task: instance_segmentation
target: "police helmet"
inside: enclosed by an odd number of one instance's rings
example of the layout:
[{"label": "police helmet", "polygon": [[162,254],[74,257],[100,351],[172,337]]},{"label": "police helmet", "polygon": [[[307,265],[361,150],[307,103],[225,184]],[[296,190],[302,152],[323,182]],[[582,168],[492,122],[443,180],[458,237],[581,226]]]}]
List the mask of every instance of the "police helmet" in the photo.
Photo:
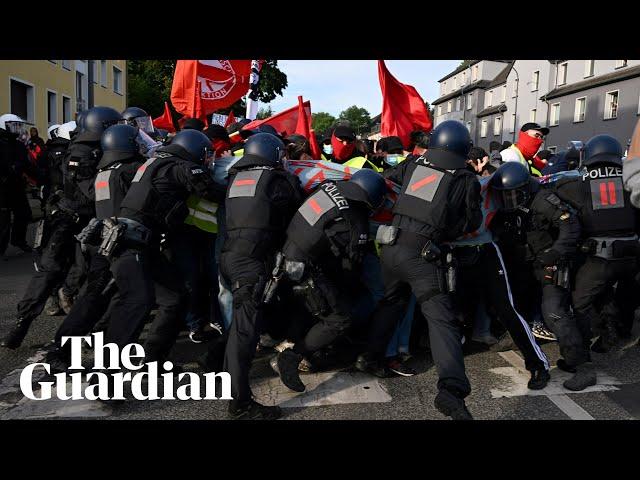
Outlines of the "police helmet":
[{"label": "police helmet", "polygon": [[193,129],[186,129],[178,132],[171,141],[168,147],[159,147],[171,152],[176,147],[180,147],[190,161],[201,164],[205,163],[209,158],[213,157],[214,151],[210,139],[201,131]]},{"label": "police helmet", "polygon": [[137,156],[139,150],[139,146],[136,140],[139,131],[134,127],[130,125],[118,124],[110,127],[106,129],[101,138],[101,148],[103,152],[102,163],[106,162],[111,163],[117,161],[122,161]]},{"label": "police helmet", "polygon": [[122,117],[126,123],[132,126],[137,127],[144,131],[148,134],[154,133],[153,123],[151,118],[147,112],[141,108],[137,107],[129,107],[122,112]]},{"label": "police helmet", "polygon": [[528,168],[518,162],[510,161],[502,164],[493,174],[489,182],[490,188],[498,192],[498,196],[500,208],[504,210],[510,211],[514,210],[523,205],[528,201],[530,194],[531,177]]},{"label": "police helmet", "polygon": [[26,132],[26,122],[20,117],[14,114],[4,114],[0,116],[0,128],[12,133],[19,135]]},{"label": "police helmet", "polygon": [[275,165],[273,166],[280,164],[285,152],[285,147],[283,142],[275,135],[268,133],[256,133],[248,138],[244,144],[244,157],[252,157],[264,162],[265,161]]},{"label": "police helmet", "polygon": [[63,124],[59,126],[56,132],[57,137],[66,139],[67,140],[71,140],[71,133],[77,129],[77,125],[76,121],[71,121]]},{"label": "police helmet", "polygon": [[441,123],[434,129],[429,137],[429,149],[426,154],[426,159],[438,167],[448,169],[458,169],[465,168],[468,154],[472,144],[469,131],[461,122],[453,120],[448,120]]},{"label": "police helmet", "polygon": [[375,210],[381,206],[384,200],[386,192],[386,183],[382,175],[372,170],[364,168],[355,172],[347,182],[343,183],[343,190],[346,197],[353,200],[362,202],[366,204],[371,208]]},{"label": "police helmet", "polygon": [[57,136],[57,131],[60,126],[59,124],[53,124],[47,129],[47,133],[48,139],[52,140],[56,138]]},{"label": "police helmet", "polygon": [[620,143],[612,136],[605,134],[593,136],[585,145],[583,152],[581,166],[589,166],[596,163],[614,163],[622,167],[623,148]]},{"label": "police helmet", "polygon": [[88,110],[84,110],[82,111],[77,113],[75,122],[76,124],[76,128],[78,133],[85,131],[85,124],[86,116],[88,112]]},{"label": "police helmet", "polygon": [[[102,133],[109,127],[116,124],[123,119],[120,113],[111,107],[97,106],[88,110],[84,119],[84,128],[80,127],[82,131],[97,133]],[[82,122],[83,120],[78,121]]]}]

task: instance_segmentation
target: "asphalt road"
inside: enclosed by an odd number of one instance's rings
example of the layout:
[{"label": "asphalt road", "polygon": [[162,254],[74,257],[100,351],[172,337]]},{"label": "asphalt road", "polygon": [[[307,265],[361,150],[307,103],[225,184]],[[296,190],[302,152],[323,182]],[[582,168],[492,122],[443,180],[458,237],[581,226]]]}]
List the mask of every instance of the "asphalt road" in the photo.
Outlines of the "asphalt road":
[{"label": "asphalt road", "polygon": [[[572,393],[560,387],[563,374],[554,367],[552,371],[553,385],[541,392],[531,392],[526,389],[527,374],[522,372],[522,361],[516,352],[500,352],[482,351],[466,355],[465,362],[473,390],[466,403],[476,419],[491,420],[564,420],[572,419],[621,420],[640,419],[640,348],[635,346],[616,356],[593,354],[602,384],[580,393]],[[308,388],[305,394],[293,394],[282,387],[268,364],[269,356],[256,359],[252,373],[254,393],[258,392],[263,400],[283,405],[284,419],[333,420],[419,420],[444,418],[433,407],[437,377],[429,354],[416,352],[414,362],[419,374],[415,376],[378,379],[350,370],[306,375],[301,376]],[[125,420],[140,419],[163,419],[208,420],[226,418],[226,402],[217,400],[162,400],[148,401],[130,400],[118,408],[108,407],[97,401],[77,400],[63,402],[58,400],[35,401],[24,398],[19,386],[19,374],[23,367],[42,358],[42,346],[52,338],[63,317],[50,317],[43,314],[34,323],[22,346],[14,351],[0,348],[0,419],[61,418],[87,418]],[[0,335],[5,335],[13,323],[16,305],[27,285],[33,268],[31,255],[19,254],[10,248],[6,260],[0,260]],[[202,373],[194,361],[204,350],[204,346],[191,344],[183,333],[172,354],[173,361],[186,365],[186,369]],[[546,343],[542,347],[553,366],[558,357],[557,343]]]}]

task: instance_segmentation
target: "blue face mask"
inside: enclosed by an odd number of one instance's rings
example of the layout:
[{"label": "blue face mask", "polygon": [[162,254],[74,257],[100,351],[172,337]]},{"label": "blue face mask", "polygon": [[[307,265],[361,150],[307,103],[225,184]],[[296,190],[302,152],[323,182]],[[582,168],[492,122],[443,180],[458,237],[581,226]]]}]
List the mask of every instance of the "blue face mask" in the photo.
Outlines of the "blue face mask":
[{"label": "blue face mask", "polygon": [[385,163],[386,163],[391,166],[396,166],[400,161],[402,157],[402,156],[397,154],[393,154],[391,155],[386,155],[384,158]]},{"label": "blue face mask", "polygon": [[333,147],[330,143],[329,145],[323,145],[323,152],[326,154],[331,155],[333,152]]}]

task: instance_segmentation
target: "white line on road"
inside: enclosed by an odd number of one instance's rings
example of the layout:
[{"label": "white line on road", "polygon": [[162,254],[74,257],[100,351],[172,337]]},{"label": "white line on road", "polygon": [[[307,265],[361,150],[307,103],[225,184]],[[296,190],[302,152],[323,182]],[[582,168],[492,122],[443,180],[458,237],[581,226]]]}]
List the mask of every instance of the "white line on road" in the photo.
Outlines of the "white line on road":
[{"label": "white line on road", "polygon": [[[596,420],[589,413],[565,394],[555,395],[551,395],[547,394],[546,397],[552,402],[564,413],[572,420]],[[499,352],[499,355],[505,360],[517,369],[523,372],[527,372],[524,363],[524,361],[515,351],[511,350],[506,352]]]}]

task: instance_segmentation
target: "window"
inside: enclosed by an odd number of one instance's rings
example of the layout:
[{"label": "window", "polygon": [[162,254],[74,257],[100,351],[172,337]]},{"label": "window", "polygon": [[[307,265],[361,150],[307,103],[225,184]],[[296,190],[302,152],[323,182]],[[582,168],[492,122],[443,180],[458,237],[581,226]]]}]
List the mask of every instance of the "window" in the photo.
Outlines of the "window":
[{"label": "window", "polygon": [[467,81],[467,73],[468,72],[464,71],[462,73],[462,85],[466,85]]},{"label": "window", "polygon": [[487,120],[482,120],[481,127],[481,137],[484,138],[487,136],[488,122]]},{"label": "window", "polygon": [[62,97],[63,111],[63,124],[72,120],[71,111],[71,98],[64,96]]},{"label": "window", "polygon": [[537,91],[539,87],[539,71],[534,71],[532,76],[531,87],[531,91]]},{"label": "window", "polygon": [[106,60],[102,60],[100,61],[101,73],[101,78],[100,82],[101,86],[106,87],[107,85],[107,62]]},{"label": "window", "polygon": [[10,92],[11,98],[10,103],[11,109],[11,113],[17,115],[29,123],[34,123],[35,114],[34,113],[34,89],[32,85],[27,84],[15,79],[10,79]]},{"label": "window", "polygon": [[47,116],[48,126],[58,123],[57,120],[57,93],[47,90],[47,103],[48,107],[47,112]]},{"label": "window", "polygon": [[518,79],[515,79],[514,82],[513,90],[512,94],[512,98],[513,98],[517,97],[518,93],[518,83],[519,83]]},{"label": "window", "polygon": [[511,114],[511,118],[509,128],[509,133],[513,133],[515,130],[516,118],[516,114]]},{"label": "window", "polygon": [[458,97],[456,101],[456,111],[460,111],[461,109],[461,99]]},{"label": "window", "polygon": [[575,105],[574,116],[574,122],[582,122],[585,120],[586,108],[586,97],[581,97],[576,99]]},{"label": "window", "polygon": [[536,120],[537,109],[533,109],[530,111],[530,115],[529,120],[531,122],[535,122]]},{"label": "window", "polygon": [[467,110],[471,110],[473,107],[473,93],[469,93],[468,95],[467,93]]},{"label": "window", "polygon": [[479,74],[479,65],[474,65],[472,69],[472,81],[474,81],[478,80]]},{"label": "window", "polygon": [[96,84],[98,83],[98,61],[95,60],[91,62],[92,68],[92,82]]},{"label": "window", "polygon": [[558,80],[557,85],[562,85],[566,84],[567,78],[567,73],[568,63],[564,63],[559,65],[558,68]]},{"label": "window", "polygon": [[67,70],[71,70],[71,64],[70,60],[62,60],[62,67]]},{"label": "window", "polygon": [[453,78],[453,90],[456,90],[458,86],[457,78],[455,75]]},{"label": "window", "polygon": [[604,119],[613,119],[617,118],[618,105],[618,101],[619,91],[617,90],[615,91],[607,92],[605,96],[605,106]]},{"label": "window", "polygon": [[492,106],[493,94],[493,90],[491,90],[487,92],[485,99],[485,108],[491,107]]},{"label": "window", "polygon": [[438,105],[438,111],[437,109],[438,115],[439,116],[441,116],[443,112],[442,111],[442,105]]},{"label": "window", "polygon": [[122,94],[122,71],[118,68],[114,66],[113,67],[113,89],[115,93]]},{"label": "window", "polygon": [[550,116],[550,126],[556,126],[559,124],[560,112],[560,103],[555,103],[551,105]]},{"label": "window", "polygon": [[502,86],[501,93],[501,103],[505,103],[506,101],[507,90],[507,86],[506,84]]},{"label": "window", "polygon": [[449,101],[447,104],[447,113],[453,112],[452,111],[452,101]]},{"label": "window", "polygon": [[585,60],[584,78],[590,77],[594,75],[594,65],[595,61],[593,60]]},{"label": "window", "polygon": [[87,107],[86,102],[86,98],[85,94],[86,92],[86,88],[84,85],[84,75],[80,72],[76,70],[76,111],[79,112],[85,110]]},{"label": "window", "polygon": [[498,136],[501,134],[502,128],[502,118],[503,117],[499,116],[494,119],[494,136]]},{"label": "window", "polygon": [[615,66],[616,70],[618,68],[626,67],[627,65],[628,60],[616,60]]}]

